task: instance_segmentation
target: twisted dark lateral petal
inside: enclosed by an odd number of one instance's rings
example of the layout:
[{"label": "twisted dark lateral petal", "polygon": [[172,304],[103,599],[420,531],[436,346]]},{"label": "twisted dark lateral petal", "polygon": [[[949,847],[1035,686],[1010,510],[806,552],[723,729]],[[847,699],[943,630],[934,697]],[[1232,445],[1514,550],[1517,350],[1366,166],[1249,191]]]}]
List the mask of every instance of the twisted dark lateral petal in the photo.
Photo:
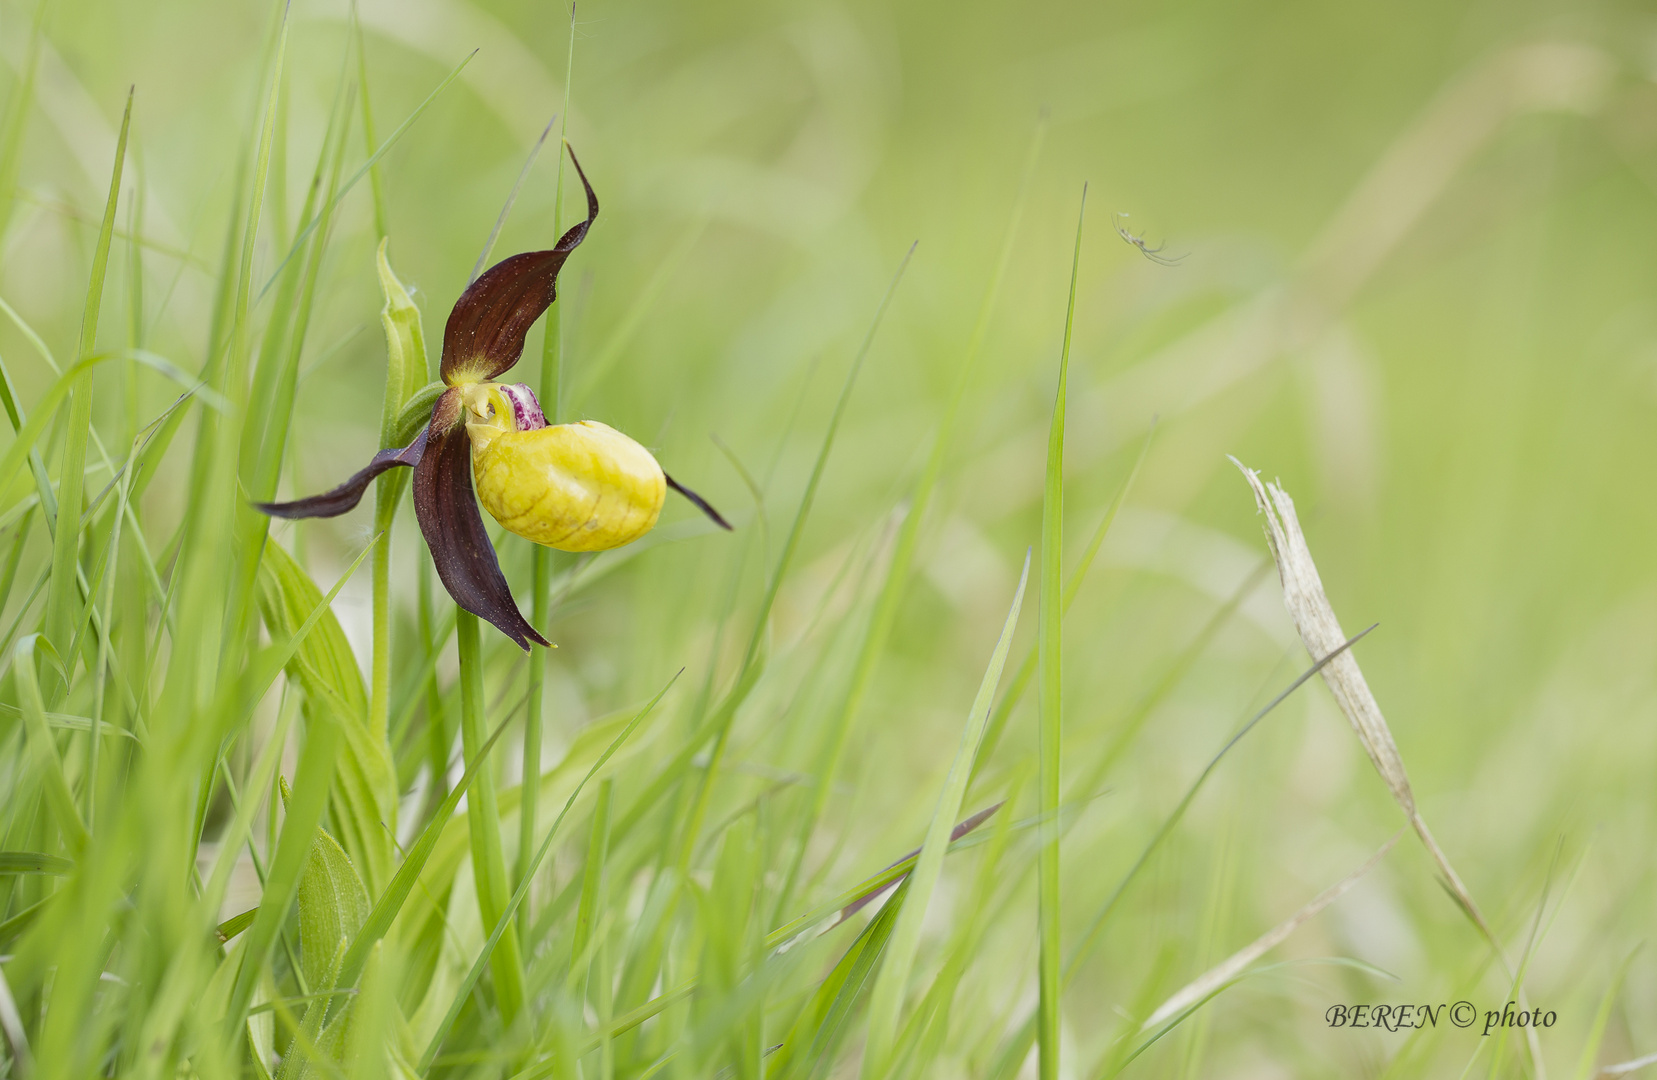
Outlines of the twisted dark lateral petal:
[{"label": "twisted dark lateral petal", "polygon": [[508,258],[486,271],[458,298],[446,325],[440,372],[444,381],[454,386],[457,379],[494,380],[515,365],[522,354],[528,329],[556,298],[555,280],[564,262],[585,237],[600,208],[594,192],[571,149],[570,156],[586,192],[588,212],[586,219],[569,229],[550,250],[524,253]]},{"label": "twisted dark lateral petal", "polygon": [[253,503],[255,508],[270,516],[287,519],[296,519],[338,516],[352,509],[359,503],[371,481],[394,466],[416,467],[423,456],[427,441],[428,429],[422,431],[406,448],[382,450],[373,457],[368,465],[339,486],[325,493],[307,498],[283,503]]},{"label": "twisted dark lateral petal", "polygon": [[680,484],[669,475],[664,473],[664,477],[668,486],[680,494],[698,508],[716,524],[727,531],[734,531],[733,527],[707,502],[693,491]]},{"label": "twisted dark lateral petal", "polygon": [[434,423],[428,430],[428,451],[416,466],[413,489],[416,516],[443,585],[460,606],[494,625],[527,652],[531,643],[550,645],[523,617],[516,606],[483,523],[472,488],[469,438],[464,423],[454,422],[438,432],[438,412],[443,409],[443,398],[434,409]]}]

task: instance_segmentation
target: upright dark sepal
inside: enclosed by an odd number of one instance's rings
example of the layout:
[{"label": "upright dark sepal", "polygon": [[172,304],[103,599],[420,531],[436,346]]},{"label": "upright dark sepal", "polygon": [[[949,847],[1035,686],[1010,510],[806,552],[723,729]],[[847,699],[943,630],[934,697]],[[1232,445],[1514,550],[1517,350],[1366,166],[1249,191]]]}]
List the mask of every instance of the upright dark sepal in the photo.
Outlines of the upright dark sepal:
[{"label": "upright dark sepal", "polygon": [[492,381],[515,365],[524,350],[526,332],[556,298],[556,277],[569,255],[583,241],[599,210],[598,201],[572,150],[569,155],[586,191],[588,213],[585,220],[568,230],[551,250],[518,254],[493,266],[468,287],[456,303],[446,324],[440,374],[451,387],[462,381]]},{"label": "upright dark sepal", "polygon": [[410,445],[404,448],[382,450],[374,456],[368,466],[331,491],[307,498],[284,503],[254,503],[255,508],[268,515],[286,519],[296,519],[338,516],[354,508],[361,500],[370,482],[393,467],[416,467],[423,456],[428,432],[423,430]]},{"label": "upright dark sepal", "polygon": [[462,416],[459,391],[449,390],[434,405],[433,419],[427,430],[427,451],[416,466],[413,488],[415,514],[444,586],[460,606],[494,625],[527,652],[531,643],[550,645],[522,616],[514,601],[481,518],[472,487],[471,444]]}]

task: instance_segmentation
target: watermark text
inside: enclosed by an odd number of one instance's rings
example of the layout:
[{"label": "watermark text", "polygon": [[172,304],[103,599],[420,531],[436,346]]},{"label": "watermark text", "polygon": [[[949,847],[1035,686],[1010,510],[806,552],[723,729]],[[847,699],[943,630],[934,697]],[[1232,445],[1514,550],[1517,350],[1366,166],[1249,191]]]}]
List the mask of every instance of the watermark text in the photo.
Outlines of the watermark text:
[{"label": "watermark text", "polygon": [[1540,1008],[1520,1009],[1515,1001],[1507,1001],[1501,1009],[1481,1010],[1468,1000],[1451,1003],[1390,1004],[1334,1004],[1324,1012],[1326,1026],[1333,1028],[1377,1028],[1389,1031],[1438,1027],[1443,1025],[1466,1029],[1482,1024],[1481,1034],[1487,1036],[1503,1029],[1530,1028],[1551,1028],[1557,1020],[1557,1012]]}]

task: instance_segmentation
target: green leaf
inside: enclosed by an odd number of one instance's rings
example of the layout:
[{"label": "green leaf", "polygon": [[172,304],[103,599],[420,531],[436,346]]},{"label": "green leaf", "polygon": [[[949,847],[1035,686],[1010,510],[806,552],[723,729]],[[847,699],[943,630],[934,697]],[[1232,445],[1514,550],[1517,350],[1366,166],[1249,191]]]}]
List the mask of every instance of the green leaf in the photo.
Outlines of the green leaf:
[{"label": "green leaf", "polygon": [[215,934],[221,943],[228,942],[247,929],[252,923],[258,909],[254,907],[220,923],[215,929]]},{"label": "green leaf", "polygon": [[910,886],[906,879],[850,947],[801,1012],[779,1050],[771,1058],[767,1073],[768,1080],[779,1080],[786,1076],[808,1080],[817,1073],[828,1071],[850,1014],[869,979],[895,928]]},{"label": "green leaf", "polygon": [[264,892],[246,941],[244,959],[238,971],[226,1017],[235,1028],[241,1026],[256,983],[297,892],[299,879],[309,858],[314,832],[321,820],[335,776],[340,742],[338,725],[330,717],[309,725],[296,776],[295,791],[264,885]]},{"label": "green leaf", "polygon": [[[354,985],[364,966],[375,943],[381,940],[401,913],[445,831],[455,808],[487,762],[487,755],[506,727],[504,720],[468,763],[465,773],[437,809],[367,917],[342,964],[341,985]],[[441,925],[443,910],[436,898],[447,893],[446,887],[421,889],[420,895],[431,907],[414,912],[419,926],[423,930],[429,923],[420,916],[436,917]]]},{"label": "green leaf", "polygon": [[0,875],[13,874],[40,874],[60,876],[69,874],[74,869],[74,863],[67,859],[38,852],[26,851],[0,851]]},{"label": "green leaf", "polygon": [[307,985],[314,989],[331,988],[330,977],[338,975],[341,950],[358,934],[369,912],[369,900],[364,886],[351,861],[339,844],[319,826],[298,883],[298,906],[301,964]]},{"label": "green leaf", "polygon": [[[388,743],[369,728],[367,698],[356,659],[334,614],[325,610],[285,667],[304,692],[307,722],[313,724],[325,713],[339,723],[344,740],[330,814],[342,848],[349,854],[371,896],[379,894],[394,873],[394,850],[390,830],[395,828],[397,799],[394,766]],[[276,543],[266,543],[260,567],[260,603],[272,638],[291,637],[323,602],[322,592],[300,566]]]},{"label": "green leaf", "polygon": [[[527,865],[517,888],[496,921],[489,939],[459,988],[448,1012],[433,1034],[421,1059],[420,1072],[429,1069],[443,1041],[480,976],[484,963],[494,955],[498,944],[513,931],[515,914],[528,892],[536,871],[550,850],[562,823],[586,784],[598,774],[636,730],[678,678],[677,672],[655,697],[633,716],[573,788],[533,859]],[[558,769],[564,769],[575,755],[574,748]],[[479,761],[487,756],[487,743],[478,754]]]},{"label": "green leaf", "polygon": [[406,289],[391,269],[387,254],[388,238],[381,238],[376,257],[379,281],[385,302],[381,312],[381,320],[386,339],[388,360],[387,375],[381,430],[381,448],[405,445],[406,441],[400,441],[397,420],[404,406],[423,384],[429,371],[420,313]]},{"label": "green leaf", "polygon": [[48,724],[35,664],[36,647],[42,643],[41,634],[31,634],[21,638],[15,648],[12,672],[21,703],[27,746],[44,785],[47,804],[72,853],[78,854],[86,849],[89,837],[68,784],[58,752]]},{"label": "green leaf", "polygon": [[[350,1010],[342,1010],[332,1023],[323,1028],[330,1010],[331,995],[319,993],[311,995],[299,1030],[285,1055],[277,1074],[277,1080],[301,1080],[318,1072],[338,1076],[339,1070],[328,1067],[341,1058],[350,1019]],[[342,960],[348,947],[348,941],[342,937],[335,942],[336,947],[328,953],[315,973],[319,981],[311,985],[332,986],[337,982]],[[303,878],[301,884],[303,901]]]},{"label": "green leaf", "polygon": [[[49,727],[65,730],[88,732],[93,729],[92,720],[88,717],[58,712],[47,711],[43,714]],[[98,724],[97,729],[102,736],[108,737],[121,736],[136,740],[137,736],[131,732],[108,723]],[[23,710],[17,707],[0,703],[0,715],[23,717]]]}]

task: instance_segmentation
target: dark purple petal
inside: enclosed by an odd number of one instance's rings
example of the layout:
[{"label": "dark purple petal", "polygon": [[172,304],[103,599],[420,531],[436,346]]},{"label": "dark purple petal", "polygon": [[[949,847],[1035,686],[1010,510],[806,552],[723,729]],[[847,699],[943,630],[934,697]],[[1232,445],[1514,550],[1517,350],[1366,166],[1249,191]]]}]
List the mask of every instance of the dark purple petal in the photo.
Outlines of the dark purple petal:
[{"label": "dark purple petal", "polygon": [[451,386],[462,380],[492,381],[515,365],[522,353],[528,329],[555,299],[555,278],[569,255],[584,239],[599,209],[595,194],[572,150],[569,154],[587,194],[588,218],[567,231],[551,250],[519,254],[496,264],[469,286],[456,303],[446,325],[441,364],[442,379]]},{"label": "dark purple petal", "polygon": [[338,516],[352,509],[359,503],[371,481],[391,468],[399,466],[416,467],[421,459],[427,442],[427,430],[422,430],[412,443],[404,448],[382,450],[372,458],[368,466],[331,491],[316,496],[284,503],[254,503],[255,508],[268,515],[286,519],[296,519]]},{"label": "dark purple petal", "polygon": [[693,491],[681,485],[670,476],[664,473],[664,477],[668,486],[683,496],[699,509],[720,527],[728,531],[734,531],[732,526],[707,502]]},{"label": "dark purple petal", "polygon": [[461,420],[460,393],[452,389],[438,398],[428,430],[427,450],[416,467],[413,489],[416,516],[444,587],[462,608],[490,622],[527,652],[531,643],[550,645],[522,616],[514,601],[486,531],[473,493],[470,438]]}]

